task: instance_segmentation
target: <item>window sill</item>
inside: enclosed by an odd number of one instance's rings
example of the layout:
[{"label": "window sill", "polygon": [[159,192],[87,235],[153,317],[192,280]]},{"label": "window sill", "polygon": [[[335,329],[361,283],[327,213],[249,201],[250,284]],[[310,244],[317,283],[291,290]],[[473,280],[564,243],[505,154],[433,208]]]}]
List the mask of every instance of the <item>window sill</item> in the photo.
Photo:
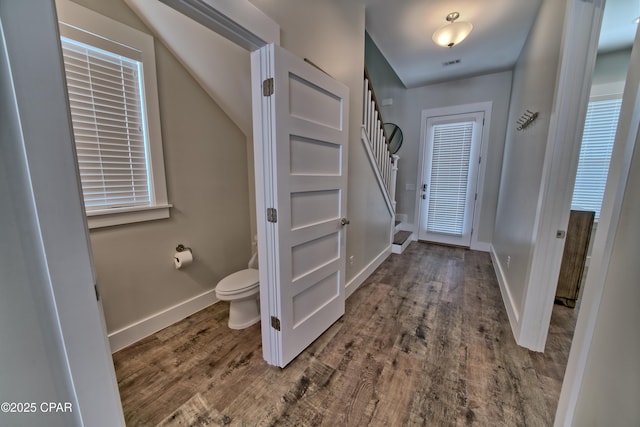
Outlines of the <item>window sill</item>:
[{"label": "window sill", "polygon": [[170,215],[169,210],[173,205],[167,204],[149,207],[125,208],[87,212],[88,229],[92,229],[141,222],[169,218]]}]

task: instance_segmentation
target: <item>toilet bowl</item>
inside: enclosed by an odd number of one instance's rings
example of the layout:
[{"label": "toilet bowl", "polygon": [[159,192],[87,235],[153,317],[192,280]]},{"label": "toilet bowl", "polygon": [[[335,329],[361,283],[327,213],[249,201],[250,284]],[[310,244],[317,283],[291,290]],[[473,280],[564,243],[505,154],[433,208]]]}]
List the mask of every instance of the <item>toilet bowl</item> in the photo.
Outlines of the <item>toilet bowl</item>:
[{"label": "toilet bowl", "polygon": [[228,326],[232,329],[244,329],[260,321],[259,300],[259,271],[255,268],[250,267],[257,266],[257,257],[254,253],[254,255],[249,263],[250,268],[243,270],[236,272],[222,279],[215,288],[216,296],[219,300],[230,301]]}]

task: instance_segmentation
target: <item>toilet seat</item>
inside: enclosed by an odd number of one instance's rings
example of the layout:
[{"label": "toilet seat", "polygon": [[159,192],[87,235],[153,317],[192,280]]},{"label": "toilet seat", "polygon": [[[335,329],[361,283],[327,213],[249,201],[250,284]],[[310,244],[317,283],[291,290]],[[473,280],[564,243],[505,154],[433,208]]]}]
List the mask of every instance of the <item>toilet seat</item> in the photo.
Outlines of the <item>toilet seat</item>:
[{"label": "toilet seat", "polygon": [[256,287],[259,286],[259,271],[255,269],[245,269],[232,274],[221,280],[217,285],[215,290],[217,294],[225,296],[231,296],[243,293]]}]

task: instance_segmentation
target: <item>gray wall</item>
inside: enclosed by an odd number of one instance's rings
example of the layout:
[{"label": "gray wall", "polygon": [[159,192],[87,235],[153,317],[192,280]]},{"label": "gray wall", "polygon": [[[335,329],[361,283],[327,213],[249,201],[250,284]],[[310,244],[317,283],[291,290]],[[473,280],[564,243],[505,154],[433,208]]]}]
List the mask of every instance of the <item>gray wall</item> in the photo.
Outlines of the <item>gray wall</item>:
[{"label": "gray wall", "polygon": [[[501,265],[506,266],[507,257],[511,256],[510,267],[504,270],[507,285],[517,311],[521,311],[530,271],[530,265],[534,244],[534,223],[536,218],[550,119],[554,97],[560,51],[560,44],[566,5],[566,1],[545,0],[515,68],[513,82],[505,148],[493,243],[493,247]],[[518,132],[515,127],[516,120],[528,109],[539,112],[539,118],[526,131]]]},{"label": "gray wall", "polygon": [[403,114],[401,100],[403,99],[406,88],[371,38],[368,33],[365,33],[365,62],[370,79],[373,86],[376,97],[380,103],[385,99],[392,100],[393,104],[388,106],[380,106],[383,121],[396,123]]},{"label": "gray wall", "polygon": [[277,2],[261,0],[250,0],[281,26],[281,45],[301,58],[307,58],[338,80],[346,84],[350,90],[349,127],[349,150],[348,215],[351,222],[347,230],[347,258],[354,258],[347,265],[346,282],[355,277],[390,244],[389,237],[391,219],[386,209],[360,139],[362,116],[362,88],[364,64],[364,2],[360,0],[343,1],[337,0],[318,1],[308,0],[281,0]]},{"label": "gray wall", "polygon": [[622,50],[598,54],[593,74],[592,85],[595,86],[605,84],[621,82],[625,81],[629,64],[631,48]]},{"label": "gray wall", "polygon": [[[107,328],[110,333],[153,315],[214,288],[219,279],[246,266],[250,253],[250,225],[246,138],[223,111],[219,108],[161,43],[155,41],[162,134],[169,202],[173,204],[170,219],[91,230],[91,240],[99,284],[102,294]],[[144,32],[152,34],[122,0],[76,0],[79,4]],[[195,262],[185,270],[174,270],[172,257],[178,242],[193,247]]]}]

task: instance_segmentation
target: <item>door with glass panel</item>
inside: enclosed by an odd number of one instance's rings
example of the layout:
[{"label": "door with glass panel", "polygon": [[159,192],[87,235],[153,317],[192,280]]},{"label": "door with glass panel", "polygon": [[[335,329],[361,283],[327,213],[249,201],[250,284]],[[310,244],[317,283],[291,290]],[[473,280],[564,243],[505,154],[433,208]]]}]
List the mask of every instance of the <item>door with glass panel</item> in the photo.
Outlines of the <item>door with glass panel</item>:
[{"label": "door with glass panel", "polygon": [[477,190],[477,180],[479,167],[484,116],[483,112],[460,114],[427,118],[426,134],[420,195],[419,240],[469,247],[473,231],[472,227]]}]

